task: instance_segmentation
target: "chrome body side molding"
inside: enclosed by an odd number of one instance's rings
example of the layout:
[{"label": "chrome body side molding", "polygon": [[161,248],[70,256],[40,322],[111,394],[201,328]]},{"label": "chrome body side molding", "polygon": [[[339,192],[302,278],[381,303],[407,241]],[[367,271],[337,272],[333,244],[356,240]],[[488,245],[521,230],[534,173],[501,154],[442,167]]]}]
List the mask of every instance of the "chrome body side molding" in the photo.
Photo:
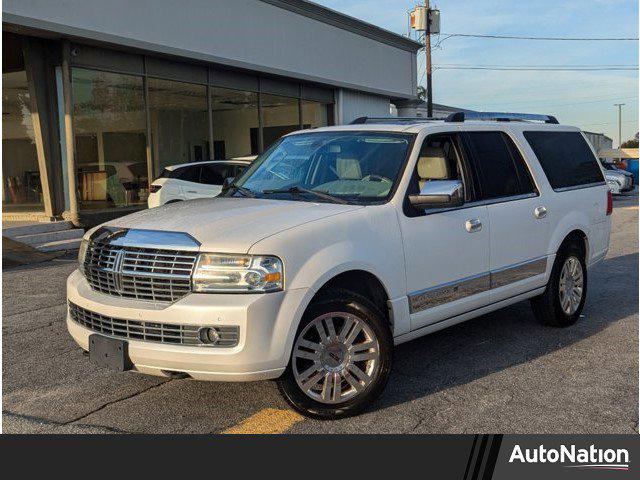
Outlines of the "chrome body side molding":
[{"label": "chrome body side molding", "polygon": [[467,297],[505,286],[546,272],[548,257],[545,256],[477,275],[465,278],[412,293],[408,295],[410,313],[413,314],[418,312]]},{"label": "chrome body side molding", "polygon": [[547,256],[531,260],[492,271],[491,272],[491,289],[499,288],[525,279],[545,273],[547,266]]},{"label": "chrome body side molding", "polygon": [[436,286],[431,288],[410,294],[409,299],[410,313],[414,313],[443,304],[455,301],[465,297],[481,293],[490,289],[490,273],[486,272],[475,276],[469,277],[445,284]]}]

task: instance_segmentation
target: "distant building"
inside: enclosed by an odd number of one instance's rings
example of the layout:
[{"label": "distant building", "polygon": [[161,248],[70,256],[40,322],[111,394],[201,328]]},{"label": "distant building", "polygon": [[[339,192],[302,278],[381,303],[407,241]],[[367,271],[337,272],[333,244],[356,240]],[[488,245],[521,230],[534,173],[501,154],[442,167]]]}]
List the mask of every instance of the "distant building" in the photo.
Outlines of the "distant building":
[{"label": "distant building", "polygon": [[[597,133],[585,131],[583,132],[593,147],[596,152],[600,152],[606,150],[612,150],[613,146],[613,140],[609,137],[601,133]],[[613,157],[601,157],[603,160],[611,162],[613,161]]]},{"label": "distant building", "polygon": [[[409,100],[396,101],[395,105],[392,105],[391,112],[392,115],[402,117],[428,117],[427,108],[427,102],[419,99],[411,99]],[[454,107],[433,103],[433,118],[446,118],[449,114],[462,111],[465,112],[472,112],[472,110],[456,107]]]},{"label": "distant building", "polygon": [[110,0],[6,0],[2,2],[2,175],[3,187],[2,210],[4,220],[47,220],[63,218],[90,225],[146,207],[150,183],[169,165],[260,154],[282,135],[298,129],[348,123],[361,115],[388,116],[390,102],[416,97],[416,57],[420,43],[305,0],[204,0],[180,2],[174,0],[136,1]]}]

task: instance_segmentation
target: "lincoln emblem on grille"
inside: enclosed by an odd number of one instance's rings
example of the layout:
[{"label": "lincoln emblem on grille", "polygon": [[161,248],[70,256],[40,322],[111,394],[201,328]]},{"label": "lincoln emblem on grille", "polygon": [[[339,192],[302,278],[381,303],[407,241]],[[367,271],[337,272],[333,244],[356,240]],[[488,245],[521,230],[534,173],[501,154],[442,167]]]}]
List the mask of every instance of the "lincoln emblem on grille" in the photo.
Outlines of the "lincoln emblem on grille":
[{"label": "lincoln emblem on grille", "polygon": [[122,265],[125,253],[123,249],[115,252],[114,262],[112,267],[114,284],[114,288],[118,293],[122,293],[123,289],[122,280]]}]

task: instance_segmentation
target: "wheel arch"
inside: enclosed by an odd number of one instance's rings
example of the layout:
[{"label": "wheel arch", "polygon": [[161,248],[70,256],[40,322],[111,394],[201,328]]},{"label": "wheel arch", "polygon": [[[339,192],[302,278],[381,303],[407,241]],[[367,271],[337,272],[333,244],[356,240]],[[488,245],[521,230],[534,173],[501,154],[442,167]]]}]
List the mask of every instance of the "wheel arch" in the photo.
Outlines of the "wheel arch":
[{"label": "wheel arch", "polygon": [[588,236],[585,231],[579,228],[575,228],[566,234],[556,250],[556,253],[566,246],[573,243],[578,245],[582,250],[584,258],[585,264],[588,265],[589,263],[589,240]]},{"label": "wheel arch", "polygon": [[585,264],[589,265],[589,260],[591,257],[591,243],[590,236],[592,233],[591,225],[593,220],[587,212],[572,209],[558,219],[552,231],[547,254],[555,256],[566,243],[570,241],[576,241],[583,248]]},{"label": "wheel arch", "polygon": [[372,293],[378,297],[373,303],[380,308],[389,323],[390,329],[394,332],[394,320],[401,312],[394,313],[391,303],[390,291],[378,274],[373,269],[361,264],[348,264],[335,267],[316,280],[313,286],[308,290],[293,319],[286,344],[286,359],[290,357],[296,333],[299,327],[303,317],[309,306],[325,292],[333,288],[344,288],[352,290],[369,298]]},{"label": "wheel arch", "polygon": [[334,289],[345,289],[361,295],[370,300],[381,312],[386,317],[389,322],[392,317],[389,312],[389,307],[388,302],[390,298],[389,294],[382,281],[373,273],[367,270],[361,269],[349,269],[336,274],[324,282],[315,292],[309,304],[320,298],[327,292]]}]

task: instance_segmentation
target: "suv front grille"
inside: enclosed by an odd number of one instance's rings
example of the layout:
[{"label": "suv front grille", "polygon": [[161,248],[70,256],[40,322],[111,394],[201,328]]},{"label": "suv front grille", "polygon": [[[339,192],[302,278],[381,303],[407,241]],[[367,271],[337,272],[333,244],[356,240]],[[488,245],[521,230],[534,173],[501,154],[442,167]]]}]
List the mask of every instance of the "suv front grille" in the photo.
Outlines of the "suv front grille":
[{"label": "suv front grille", "polygon": [[150,301],[165,302],[174,302],[191,292],[191,276],[197,256],[195,252],[153,249],[136,247],[125,247],[108,244],[91,242],[88,247],[83,267],[85,276],[92,288],[96,291],[114,296]]},{"label": "suv front grille", "polygon": [[218,340],[214,343],[205,343],[201,341],[199,331],[203,326],[147,322],[115,318],[92,312],[69,302],[69,312],[73,321],[93,331],[118,338],[172,344],[192,346],[225,347],[233,347],[237,345],[239,340],[239,326],[223,326],[203,327],[215,329],[218,335]]}]

